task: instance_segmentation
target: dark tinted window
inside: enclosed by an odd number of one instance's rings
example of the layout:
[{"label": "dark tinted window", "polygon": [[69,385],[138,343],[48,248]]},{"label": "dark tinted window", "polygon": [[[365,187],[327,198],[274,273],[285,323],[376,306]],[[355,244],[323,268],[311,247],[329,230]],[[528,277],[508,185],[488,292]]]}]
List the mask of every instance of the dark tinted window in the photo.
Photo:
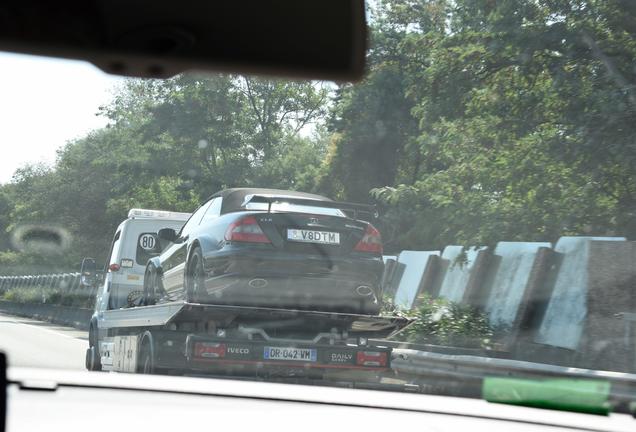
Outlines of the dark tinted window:
[{"label": "dark tinted window", "polygon": [[150,258],[159,255],[161,251],[157,233],[147,232],[139,235],[137,242],[136,255],[136,264],[145,266]]}]

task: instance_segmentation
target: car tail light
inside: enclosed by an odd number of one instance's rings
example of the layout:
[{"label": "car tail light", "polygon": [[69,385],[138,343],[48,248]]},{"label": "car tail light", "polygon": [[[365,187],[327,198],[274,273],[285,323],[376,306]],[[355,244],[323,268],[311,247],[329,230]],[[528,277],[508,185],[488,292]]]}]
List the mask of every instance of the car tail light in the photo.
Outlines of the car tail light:
[{"label": "car tail light", "polygon": [[388,356],[386,352],[360,351],[357,354],[356,362],[358,366],[381,367],[387,367],[387,360]]},{"label": "car tail light", "polygon": [[362,239],[358,243],[355,247],[355,251],[366,252],[370,252],[375,253],[382,254],[383,250],[382,241],[381,236],[378,230],[372,225],[368,223],[366,230]]},{"label": "car tail light", "polygon": [[225,357],[226,351],[226,345],[222,343],[199,342],[194,345],[194,358],[220,358]]},{"label": "car tail light", "polygon": [[112,272],[116,272],[120,270],[120,265],[115,263],[109,266],[109,270]]},{"label": "car tail light", "polygon": [[248,242],[259,243],[271,243],[260,227],[255,217],[251,216],[246,216],[232,223],[228,228],[225,234],[225,239],[228,241]]}]

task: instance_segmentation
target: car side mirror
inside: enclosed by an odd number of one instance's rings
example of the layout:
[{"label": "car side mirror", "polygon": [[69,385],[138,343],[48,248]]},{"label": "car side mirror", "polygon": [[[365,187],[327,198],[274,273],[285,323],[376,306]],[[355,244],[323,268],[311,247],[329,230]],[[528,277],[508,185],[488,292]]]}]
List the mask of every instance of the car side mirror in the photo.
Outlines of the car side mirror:
[{"label": "car side mirror", "polygon": [[162,240],[167,241],[173,243],[177,240],[177,234],[175,230],[171,228],[163,228],[158,231],[158,237]]},{"label": "car side mirror", "polygon": [[97,281],[97,268],[95,259],[86,257],[82,261],[80,272],[80,284],[85,287],[89,287],[94,285]]}]

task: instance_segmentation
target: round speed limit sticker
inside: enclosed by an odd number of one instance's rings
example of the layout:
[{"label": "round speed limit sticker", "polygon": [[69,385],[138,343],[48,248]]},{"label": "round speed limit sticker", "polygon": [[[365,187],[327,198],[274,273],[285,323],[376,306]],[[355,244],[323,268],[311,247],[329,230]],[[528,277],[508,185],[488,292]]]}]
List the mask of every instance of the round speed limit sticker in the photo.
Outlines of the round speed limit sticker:
[{"label": "round speed limit sticker", "polygon": [[154,235],[152,234],[144,234],[139,237],[139,246],[145,250],[155,250],[156,243],[156,239]]}]

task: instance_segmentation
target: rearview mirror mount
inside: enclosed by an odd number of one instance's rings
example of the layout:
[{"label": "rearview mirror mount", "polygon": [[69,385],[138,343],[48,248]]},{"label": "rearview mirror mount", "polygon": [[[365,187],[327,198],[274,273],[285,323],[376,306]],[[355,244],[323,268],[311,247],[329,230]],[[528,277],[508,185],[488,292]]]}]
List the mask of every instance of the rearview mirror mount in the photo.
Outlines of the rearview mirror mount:
[{"label": "rearview mirror mount", "polygon": [[166,78],[188,70],[274,75],[288,77],[342,81],[355,81],[362,77],[364,70],[366,42],[365,0],[318,0],[314,1],[280,0],[273,1],[229,0],[206,2],[195,0],[168,1],[162,0],[141,0],[134,2],[119,0],[94,0],[83,2],[12,1],[0,4],[0,50],[89,61],[106,72],[126,76]]}]

